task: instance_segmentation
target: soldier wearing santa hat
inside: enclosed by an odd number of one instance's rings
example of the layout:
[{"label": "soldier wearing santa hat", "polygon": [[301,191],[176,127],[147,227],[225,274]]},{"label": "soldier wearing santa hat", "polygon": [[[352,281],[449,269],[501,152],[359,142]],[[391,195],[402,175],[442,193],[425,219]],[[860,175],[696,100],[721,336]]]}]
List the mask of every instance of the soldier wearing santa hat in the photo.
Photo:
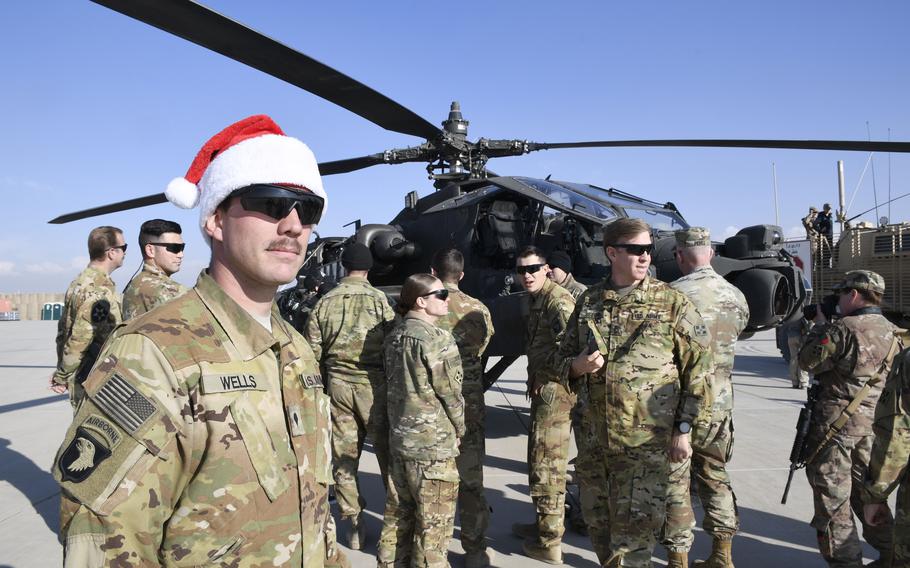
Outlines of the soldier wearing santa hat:
[{"label": "soldier wearing santa hat", "polygon": [[86,397],[55,459],[53,471],[62,488],[61,538],[65,547],[65,566],[138,565],[320,566],[347,563],[336,549],[327,493],[332,480],[329,405],[317,362],[303,338],[279,316],[274,300],[278,285],[292,281],[301,267],[311,231],[323,213],[326,199],[316,160],[306,144],[288,136],[268,117],[260,114],[231,125],[205,143],[186,175],[167,186],[168,200],[184,208],[200,206],[200,227],[212,250],[210,263],[190,292],[131,321],[106,346],[85,384]]}]

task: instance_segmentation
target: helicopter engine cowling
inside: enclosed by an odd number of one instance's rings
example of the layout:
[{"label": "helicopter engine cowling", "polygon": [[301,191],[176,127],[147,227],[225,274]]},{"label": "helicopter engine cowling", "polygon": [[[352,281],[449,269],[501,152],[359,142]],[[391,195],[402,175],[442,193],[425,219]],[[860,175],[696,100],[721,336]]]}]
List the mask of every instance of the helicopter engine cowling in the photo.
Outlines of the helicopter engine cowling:
[{"label": "helicopter engine cowling", "polygon": [[420,252],[418,245],[405,238],[399,229],[391,225],[383,224],[368,224],[360,227],[354,237],[355,242],[363,244],[369,248],[376,263],[371,271],[377,275],[386,273],[392,269],[396,263],[409,260],[417,256]]}]

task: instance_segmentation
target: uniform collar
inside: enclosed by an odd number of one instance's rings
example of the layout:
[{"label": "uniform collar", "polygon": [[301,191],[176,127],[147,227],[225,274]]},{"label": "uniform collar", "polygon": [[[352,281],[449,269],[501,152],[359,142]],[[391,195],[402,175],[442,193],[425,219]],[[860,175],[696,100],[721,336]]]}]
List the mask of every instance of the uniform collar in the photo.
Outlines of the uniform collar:
[{"label": "uniform collar", "polygon": [[451,292],[460,291],[457,283],[445,282],[443,282],[443,286]]},{"label": "uniform collar", "polygon": [[144,259],[142,271],[165,278],[170,278],[162,269],[152,262],[146,261]]},{"label": "uniform collar", "polygon": [[115,286],[110,274],[90,264],[86,268],[83,272],[88,273],[97,274],[101,278],[103,283],[111,286]]},{"label": "uniform collar", "polygon": [[542,298],[547,296],[552,290],[554,286],[558,286],[553,280],[546,276],[544,283],[540,291],[535,294],[531,294],[531,298]]},{"label": "uniform collar", "polygon": [[690,273],[689,275],[693,275],[697,273],[708,272],[714,272],[714,270],[712,266],[711,265],[708,265],[697,268],[691,272]]},{"label": "uniform collar", "polygon": [[200,298],[245,362],[252,359],[269,349],[282,347],[290,343],[290,335],[278,311],[276,302],[272,302],[271,315],[272,335],[231,298],[226,293],[204,269],[198,278],[195,288]]},{"label": "uniform collar", "polygon": [[646,274],[642,281],[632,290],[626,296],[620,296],[612,287],[610,281],[610,273],[603,279],[603,294],[604,300],[617,302],[629,299],[637,303],[644,303],[649,290],[653,285],[649,274]]},{"label": "uniform collar", "polygon": [[346,276],[341,279],[340,283],[353,284],[363,284],[361,285],[369,284],[368,278],[364,277],[356,276]]}]

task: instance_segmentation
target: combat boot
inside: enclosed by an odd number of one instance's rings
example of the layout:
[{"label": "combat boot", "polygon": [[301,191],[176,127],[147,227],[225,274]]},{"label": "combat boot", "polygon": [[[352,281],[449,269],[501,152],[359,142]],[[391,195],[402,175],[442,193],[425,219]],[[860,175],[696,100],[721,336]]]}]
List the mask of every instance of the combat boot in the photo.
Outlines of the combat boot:
[{"label": "combat boot", "polygon": [[536,539],[538,535],[538,528],[536,523],[514,523],[512,526],[512,531],[514,535],[524,539]]},{"label": "combat boot", "polygon": [[561,547],[560,543],[548,546],[541,544],[535,540],[526,540],[523,544],[522,548],[525,555],[536,560],[550,564],[557,565],[563,565],[563,560]]},{"label": "combat boot", "polygon": [[688,568],[688,552],[684,551],[678,552],[668,551],[668,568]]},{"label": "combat boot", "polygon": [[477,551],[467,552],[465,556],[465,568],[485,568],[491,566],[492,561],[495,557],[495,552],[491,549],[487,548],[482,550]]},{"label": "combat boot", "polygon": [[361,516],[359,514],[358,516],[350,518],[346,524],[345,540],[348,547],[353,550],[361,550],[365,543],[366,537],[366,528]]},{"label": "combat boot", "polygon": [[711,555],[706,560],[702,561],[698,560],[693,563],[693,568],[735,568],[732,559],[732,540],[720,540],[714,539]]}]

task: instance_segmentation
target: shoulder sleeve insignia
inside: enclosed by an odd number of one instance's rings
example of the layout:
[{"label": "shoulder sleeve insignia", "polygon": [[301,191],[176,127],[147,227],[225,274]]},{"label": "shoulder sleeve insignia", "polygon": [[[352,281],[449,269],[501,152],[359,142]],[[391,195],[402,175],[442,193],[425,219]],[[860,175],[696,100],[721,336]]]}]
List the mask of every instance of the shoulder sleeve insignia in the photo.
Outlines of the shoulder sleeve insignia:
[{"label": "shoulder sleeve insignia", "polygon": [[95,405],[131,434],[135,434],[157,410],[153,402],[143,395],[127,381],[117,374],[113,374],[92,397]]},{"label": "shoulder sleeve insignia", "polygon": [[829,343],[830,341],[829,337],[827,335],[820,340],[820,344],[823,345],[825,345]]},{"label": "shoulder sleeve insignia", "polygon": [[111,456],[111,450],[102,442],[82,427],[78,427],[74,438],[62,453],[58,461],[58,466],[63,480],[75,483],[81,482],[88,478],[100,463]]}]

